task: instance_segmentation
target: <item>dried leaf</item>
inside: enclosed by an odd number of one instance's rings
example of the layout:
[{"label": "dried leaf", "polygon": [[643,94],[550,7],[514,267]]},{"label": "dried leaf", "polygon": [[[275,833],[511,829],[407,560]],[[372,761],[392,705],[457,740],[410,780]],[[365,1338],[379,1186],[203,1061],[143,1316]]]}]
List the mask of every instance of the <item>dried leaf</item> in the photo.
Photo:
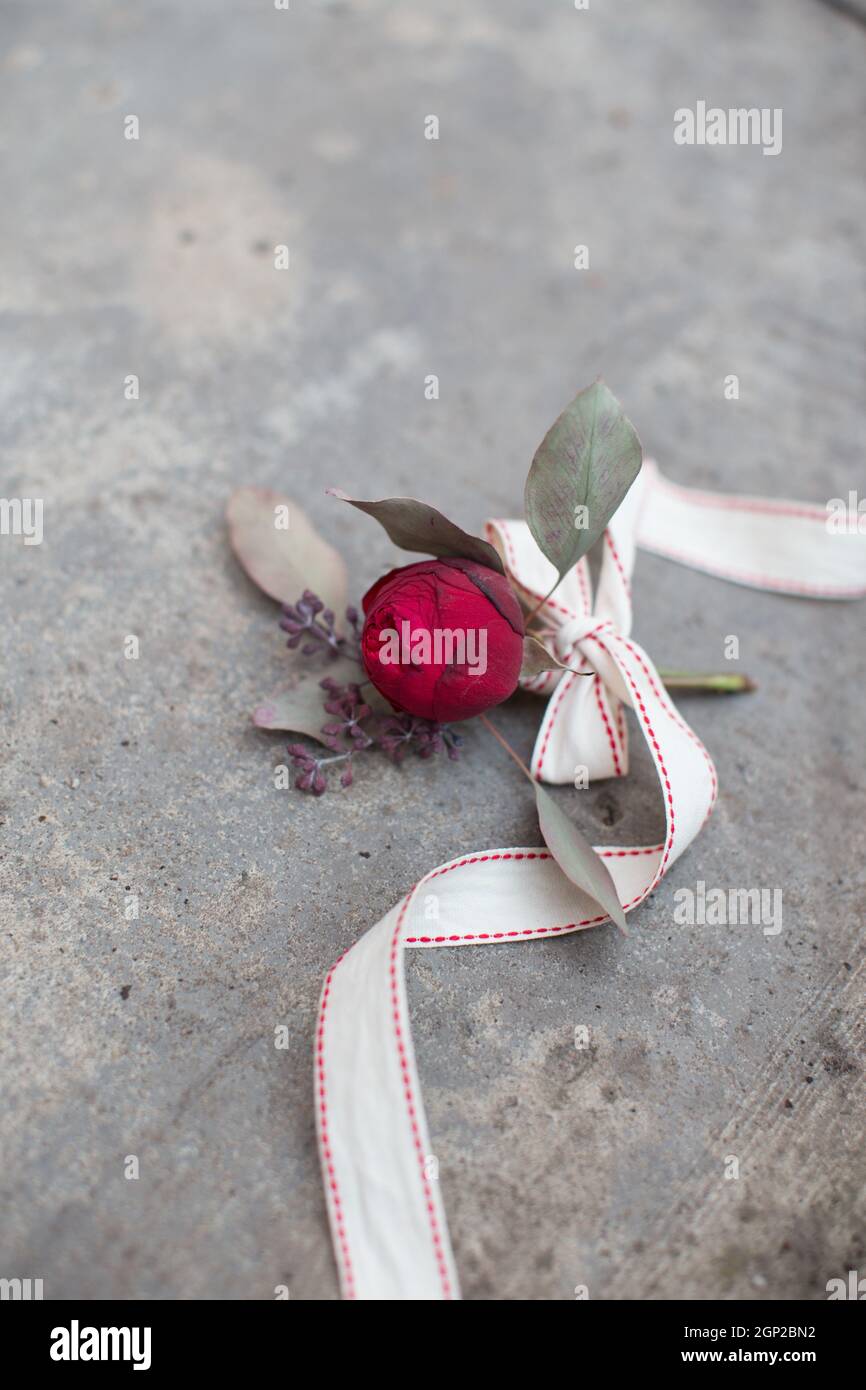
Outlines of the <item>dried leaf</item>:
[{"label": "dried leaf", "polygon": [[[249,577],[272,598],[284,603],[294,603],[306,589],[313,590],[336,614],[339,625],[346,605],[347,593],[346,569],[341,556],[318,533],[300,507],[286,496],[259,487],[242,487],[232,494],[226,509],[230,540],[236,556]],[[288,525],[277,525],[287,520]]]},{"label": "dried leaf", "polygon": [[524,638],[523,661],[520,674],[521,678],[529,679],[549,670],[571,671],[572,673],[590,676],[593,672],[577,672],[572,668],[560,662],[539,640],[527,634]]},{"label": "dried leaf", "polygon": [[363,501],[351,498],[340,489],[327,489],[329,494],[349,503],[379,521],[394,544],[404,550],[446,558],[461,558],[475,561],[500,573],[504,573],[502,561],[493,546],[480,538],[468,534],[432,506],[412,498],[394,498],[377,501]]},{"label": "dried leaf", "polygon": [[[324,702],[328,697],[319,684],[323,678],[330,677],[340,684],[363,683],[367,677],[357,662],[345,656],[323,663],[317,661],[309,667],[300,665],[294,670],[288,683],[253,711],[252,719],[255,726],[264,729],[293,731],[324,743],[321,728],[333,718],[324,710]],[[376,711],[391,712],[391,707],[373,686],[366,684],[363,691],[364,702]]]}]

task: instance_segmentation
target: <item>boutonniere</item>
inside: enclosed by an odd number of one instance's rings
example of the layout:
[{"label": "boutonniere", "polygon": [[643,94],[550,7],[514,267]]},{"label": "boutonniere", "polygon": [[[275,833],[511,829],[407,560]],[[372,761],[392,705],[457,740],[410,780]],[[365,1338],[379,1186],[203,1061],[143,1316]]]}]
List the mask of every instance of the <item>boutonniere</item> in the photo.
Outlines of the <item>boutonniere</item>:
[{"label": "boutonniere", "polygon": [[[334,781],[350,788],[359,756],[377,751],[400,763],[411,753],[425,760],[440,754],[457,761],[463,742],[459,726],[478,717],[535,785],[542,836],[565,873],[625,927],[606,865],[486,716],[522,688],[567,673],[591,681],[594,673],[559,658],[552,600],[561,584],[595,548],[641,470],[642,450],[636,431],[607,385],[599,380],[576,396],[547,432],[533,458],[524,490],[525,525],[549,571],[549,591],[539,596],[507,569],[507,548],[467,532],[427,502],[401,497],[370,501],[351,498],[335,487],[327,491],[380,523],[395,547],[427,557],[385,573],[363,596],[359,606],[345,605],[347,581],[344,563],[292,500],[253,488],[240,489],[228,506],[232,547],[250,577],[281,604],[280,625],[304,669],[295,665],[282,691],[256,708],[253,721],[261,728],[286,730],[308,738],[286,745],[296,789],[320,797]],[[748,678],[684,676],[679,680],[709,689],[749,689]]]},{"label": "boutonniere", "polygon": [[[713,758],[672,701],[673,688],[725,692],[752,688],[742,673],[704,676],[660,671],[632,635],[632,572],[640,548],[738,584],[816,599],[848,599],[866,594],[866,535],[831,525],[826,507],[764,498],[724,496],[674,485],[642,453],[636,432],[608,388],[598,381],[574,398],[544,437],[526,478],[523,519],[488,520],[484,537],[468,533],[428,503],[405,498],[366,501],[333,494],[381,523],[394,545],[417,557],[377,579],[357,607],[347,606],[347,575],[341,558],[288,497],[243,487],[228,504],[231,541],[246,572],[277,602],[293,665],[281,690],[254,711],[257,727],[292,732],[285,773],[300,791],[322,796],[330,785],[348,789],[362,754],[459,758],[464,722],[481,720],[533,785],[543,845],[465,848],[450,862],[431,868],[330,968],[322,991],[315,1042],[315,1114],[328,1209],[343,1294],[349,1298],[455,1298],[460,1291],[415,1067],[403,969],[405,950],[488,945],[574,933],[636,912],[699,834],[717,802],[718,784]],[[629,738],[643,738],[657,775],[665,820],[664,838],[653,844],[590,845],[546,784],[580,788],[629,772]],[[532,756],[526,762],[508,745],[490,714],[520,686],[544,700]]]}]

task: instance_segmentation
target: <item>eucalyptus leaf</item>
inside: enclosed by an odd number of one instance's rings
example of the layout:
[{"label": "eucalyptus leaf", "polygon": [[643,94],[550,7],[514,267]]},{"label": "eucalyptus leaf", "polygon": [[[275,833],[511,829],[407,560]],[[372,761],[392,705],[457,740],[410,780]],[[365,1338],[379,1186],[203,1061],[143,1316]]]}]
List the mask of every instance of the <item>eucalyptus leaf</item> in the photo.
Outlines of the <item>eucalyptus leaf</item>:
[{"label": "eucalyptus leaf", "polygon": [[604,862],[562,810],[554,799],[540,784],[536,783],[535,788],[540,827],[544,840],[559,866],[569,879],[584,892],[626,933],[625,917],[611,876]]},{"label": "eucalyptus leaf", "polygon": [[525,488],[525,516],[531,532],[539,547],[557,570],[560,581],[596,542],[637,476],[643,459],[639,438],[616,398],[602,381],[597,381],[574,398],[547,432],[532,461]]},{"label": "eucalyptus leaf", "polygon": [[560,662],[539,640],[527,634],[524,638],[523,655],[523,661],[520,674],[521,678],[529,679],[549,670],[571,671],[573,674],[592,675],[592,672],[577,672],[572,668]]},{"label": "eucalyptus leaf", "polygon": [[394,544],[405,550],[445,558],[461,558],[474,561],[500,573],[504,573],[502,561],[493,546],[480,538],[468,534],[432,506],[412,498],[394,498],[375,501],[364,501],[352,498],[339,489],[327,489],[329,494],[348,503],[371,516],[381,524]]},{"label": "eucalyptus leaf", "polygon": [[346,606],[347,580],[345,565],[340,554],[321,537],[300,507],[286,496],[264,488],[244,487],[234,492],[229,500],[226,513],[231,544],[237,558],[249,577],[272,598],[284,603],[293,603],[308,589],[314,591],[336,614],[339,627]]},{"label": "eucalyptus leaf", "polygon": [[[317,662],[311,666],[300,666],[292,672],[290,679],[278,692],[260,704],[253,712],[252,719],[255,726],[262,729],[291,731],[306,736],[323,743],[322,726],[334,720],[323,708],[327,697],[319,682],[329,676],[340,684],[363,683],[367,678],[359,663],[345,656],[323,663]],[[391,707],[372,685],[366,684],[362,692],[364,700],[375,711],[390,712]]]}]

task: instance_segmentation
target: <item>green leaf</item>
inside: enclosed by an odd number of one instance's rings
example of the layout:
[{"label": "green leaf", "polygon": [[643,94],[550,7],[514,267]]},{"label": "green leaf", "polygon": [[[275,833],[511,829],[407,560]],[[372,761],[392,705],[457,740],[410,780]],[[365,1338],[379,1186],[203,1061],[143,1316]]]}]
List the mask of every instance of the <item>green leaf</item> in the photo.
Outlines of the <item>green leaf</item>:
[{"label": "green leaf", "polygon": [[525,514],[529,528],[540,549],[556,568],[560,581],[596,542],[636,478],[643,460],[639,438],[616,398],[600,380],[579,393],[551,427],[534,456],[525,487]]},{"label": "green leaf", "polygon": [[290,498],[264,488],[244,487],[234,492],[229,500],[226,513],[231,544],[237,558],[249,577],[272,598],[284,603],[293,603],[309,588],[336,612],[338,627],[346,605],[347,587],[346,569],[341,556],[320,536],[302,510]]},{"label": "green leaf", "polygon": [[523,661],[520,674],[521,678],[529,679],[549,670],[555,670],[570,671],[574,674],[591,676],[594,672],[578,672],[572,668],[561,663],[539,640],[527,634],[524,638]]},{"label": "green leaf", "polygon": [[[327,713],[323,706],[328,694],[319,686],[322,679],[330,677],[342,684],[366,682],[366,676],[358,662],[346,657],[339,657],[323,664],[317,661],[311,666],[299,666],[292,673],[288,682],[275,694],[266,700],[253,711],[252,720],[256,727],[271,730],[285,730],[305,735],[319,742],[324,742],[321,730],[323,725],[334,721],[334,716]],[[391,712],[391,707],[372,685],[365,684],[362,693],[364,701],[376,712]]]},{"label": "green leaf", "polygon": [[587,894],[617,925],[626,934],[625,917],[611,876],[604,862],[565,814],[554,799],[540,784],[536,783],[535,788],[540,827],[544,840],[560,868],[575,885]]},{"label": "green leaf", "polygon": [[487,542],[467,533],[437,510],[427,504],[412,498],[395,498],[372,501],[353,499],[339,489],[329,488],[327,493],[345,501],[379,521],[395,545],[404,550],[446,558],[461,558],[474,561],[502,574],[504,570],[502,562],[494,547]]}]

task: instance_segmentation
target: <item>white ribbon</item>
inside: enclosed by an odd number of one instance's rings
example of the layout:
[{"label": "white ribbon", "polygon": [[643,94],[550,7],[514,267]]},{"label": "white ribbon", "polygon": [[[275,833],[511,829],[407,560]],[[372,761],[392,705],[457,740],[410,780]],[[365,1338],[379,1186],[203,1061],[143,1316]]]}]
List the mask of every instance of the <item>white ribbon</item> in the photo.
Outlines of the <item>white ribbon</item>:
[{"label": "white ribbon", "polygon": [[[493,849],[465,855],[429,872],[409,894],[335,963],[324,984],[316,1038],[316,1118],[327,1201],[343,1296],[362,1299],[459,1299],[459,1287],[421,1098],[406,1004],[403,950],[514,941],[573,932],[609,920],[564,875],[544,848]],[[628,745],[623,706],[632,708],[656,766],[664,801],[667,828],[661,845],[595,847],[606,861],[625,912],[638,906],[693,840],[713,809],[717,787],[714,765],[701,742],[677,712],[648,655],[631,638],[630,580],[637,546],[744,585],[818,598],[849,598],[866,595],[866,536],[829,534],[825,509],[800,504],[704,493],[670,484],[649,461],[606,531],[597,595],[593,598],[586,560],[574,568],[539,612],[552,631],[559,659],[593,673],[591,678],[556,671],[527,682],[528,688],[550,697],[533,752],[532,772],[547,783],[572,783],[577,767],[586,767],[590,781],[627,773]],[[535,600],[549,592],[556,575],[522,521],[495,521],[487,526],[515,585]]]}]

